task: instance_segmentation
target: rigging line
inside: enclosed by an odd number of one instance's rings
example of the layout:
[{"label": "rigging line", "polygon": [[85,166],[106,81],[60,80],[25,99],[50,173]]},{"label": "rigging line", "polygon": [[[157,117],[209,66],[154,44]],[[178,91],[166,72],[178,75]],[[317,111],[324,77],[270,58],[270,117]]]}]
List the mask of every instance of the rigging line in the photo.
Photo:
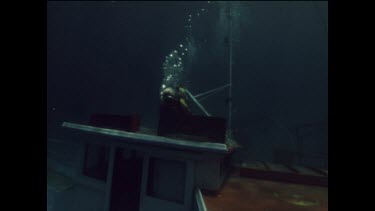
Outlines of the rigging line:
[{"label": "rigging line", "polygon": [[189,95],[189,96],[195,103],[207,116],[211,116],[206,110],[198,101],[190,92],[189,90],[185,89],[187,94]]},{"label": "rigging line", "polygon": [[193,96],[196,98],[202,97],[209,94],[219,91],[222,89],[226,88],[226,87],[230,86],[230,84],[226,84],[226,85],[210,90],[200,94]]},{"label": "rigging line", "polygon": [[201,102],[209,97],[211,95],[207,95],[202,97],[199,99],[199,102]]}]

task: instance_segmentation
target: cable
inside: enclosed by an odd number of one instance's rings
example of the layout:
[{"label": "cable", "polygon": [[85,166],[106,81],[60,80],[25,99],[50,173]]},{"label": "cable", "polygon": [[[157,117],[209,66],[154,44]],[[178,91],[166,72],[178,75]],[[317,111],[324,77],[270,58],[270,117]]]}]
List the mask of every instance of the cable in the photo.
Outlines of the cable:
[{"label": "cable", "polygon": [[229,86],[230,86],[230,84],[226,84],[226,85],[213,89],[200,94],[193,96],[196,98],[203,97],[201,96],[207,95],[211,93],[216,92]]}]

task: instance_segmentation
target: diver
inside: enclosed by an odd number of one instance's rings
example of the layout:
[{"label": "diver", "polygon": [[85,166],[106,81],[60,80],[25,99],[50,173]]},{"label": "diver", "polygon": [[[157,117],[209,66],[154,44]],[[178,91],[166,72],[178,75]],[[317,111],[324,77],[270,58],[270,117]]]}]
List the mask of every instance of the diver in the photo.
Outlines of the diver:
[{"label": "diver", "polygon": [[172,111],[176,112],[176,114],[189,115],[191,114],[190,107],[189,109],[188,102],[188,96],[187,96],[185,88],[182,87],[184,86],[179,85],[174,88],[170,87],[165,88],[161,93],[161,107],[164,107],[169,109]]},{"label": "diver", "polygon": [[161,95],[160,111],[159,124],[158,134],[161,135],[165,134],[165,132],[178,132],[187,117],[192,115],[189,107],[189,103],[185,88],[179,85],[175,87],[167,87],[162,90]]}]

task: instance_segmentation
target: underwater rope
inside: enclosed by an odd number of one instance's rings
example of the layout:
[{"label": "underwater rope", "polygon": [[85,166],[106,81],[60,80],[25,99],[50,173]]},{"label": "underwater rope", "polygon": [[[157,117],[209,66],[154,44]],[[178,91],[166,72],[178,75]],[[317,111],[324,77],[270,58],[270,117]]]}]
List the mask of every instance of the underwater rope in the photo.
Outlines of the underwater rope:
[{"label": "underwater rope", "polygon": [[193,96],[196,98],[197,98],[213,93],[221,90],[222,89],[226,88],[226,87],[230,86],[230,84],[226,84],[226,85],[210,90],[200,94]]},{"label": "underwater rope", "polygon": [[187,89],[185,89],[187,94],[189,95],[189,96],[196,104],[207,116],[211,116],[206,110],[198,101]]}]

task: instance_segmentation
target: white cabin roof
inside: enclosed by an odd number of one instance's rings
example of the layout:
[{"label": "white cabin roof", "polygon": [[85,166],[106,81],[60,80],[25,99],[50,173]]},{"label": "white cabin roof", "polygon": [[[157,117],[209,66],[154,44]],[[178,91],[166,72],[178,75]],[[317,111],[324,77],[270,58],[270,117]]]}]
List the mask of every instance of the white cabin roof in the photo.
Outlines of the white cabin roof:
[{"label": "white cabin roof", "polygon": [[99,134],[112,137],[117,138],[123,142],[134,144],[150,145],[155,146],[159,146],[178,149],[184,149],[196,151],[215,152],[213,153],[225,154],[230,152],[231,148],[226,144],[220,143],[204,142],[200,142],[189,140],[177,139],[160,136],[140,133],[121,131],[122,130],[109,129],[80,124],[71,123],[67,122],[63,122],[62,126],[68,128],[74,129],[91,133]]}]

